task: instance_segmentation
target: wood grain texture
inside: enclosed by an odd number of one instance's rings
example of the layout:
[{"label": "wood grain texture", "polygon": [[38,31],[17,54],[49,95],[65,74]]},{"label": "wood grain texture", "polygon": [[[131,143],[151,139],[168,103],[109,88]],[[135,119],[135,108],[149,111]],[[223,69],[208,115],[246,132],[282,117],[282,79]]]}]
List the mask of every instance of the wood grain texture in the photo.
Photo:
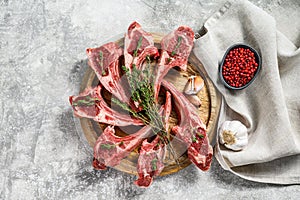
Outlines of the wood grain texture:
[{"label": "wood grain texture", "polygon": [[[207,127],[207,132],[210,142],[213,143],[215,136],[215,126],[218,116],[220,105],[220,98],[212,83],[208,78],[203,66],[192,52],[189,58],[188,68],[186,72],[173,69],[169,72],[165,78],[167,80],[174,84],[178,91],[182,92],[189,76],[194,75],[198,75],[202,77],[204,81],[204,86],[197,95],[201,101],[201,105],[198,110],[200,118]],[[160,176],[174,173],[186,167],[191,164],[190,160],[187,158],[185,145],[175,139],[171,142],[178,158],[176,163],[173,156],[167,151],[166,157],[164,161],[165,167]],[[90,119],[82,118],[81,117],[80,122],[84,135],[92,149],[97,139],[107,125],[105,124],[100,124]],[[118,165],[113,168],[128,173],[137,175],[136,166],[138,155],[138,149],[136,149]],[[82,92],[85,88],[92,87],[98,84],[99,82],[94,72],[91,68],[88,68],[81,83],[80,92]],[[154,40],[157,47],[160,48],[159,43],[163,36],[163,34],[153,33]],[[177,120],[175,111],[172,111],[170,122],[171,126],[176,124]],[[126,135],[123,128],[123,130],[116,128],[116,135]],[[124,45],[123,37],[115,42],[121,46]],[[106,99],[110,97],[105,96]]]}]

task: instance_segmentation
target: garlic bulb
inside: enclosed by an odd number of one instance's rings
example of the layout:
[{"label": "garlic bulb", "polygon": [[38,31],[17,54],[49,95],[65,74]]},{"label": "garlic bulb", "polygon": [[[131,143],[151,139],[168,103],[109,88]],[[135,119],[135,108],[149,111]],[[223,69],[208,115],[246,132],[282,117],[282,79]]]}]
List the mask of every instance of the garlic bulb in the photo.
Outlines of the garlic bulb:
[{"label": "garlic bulb", "polygon": [[223,122],[219,129],[219,139],[221,144],[224,144],[224,146],[235,151],[238,151],[243,149],[248,143],[248,135],[246,126],[244,125],[239,121],[233,120],[235,121],[227,121]]}]

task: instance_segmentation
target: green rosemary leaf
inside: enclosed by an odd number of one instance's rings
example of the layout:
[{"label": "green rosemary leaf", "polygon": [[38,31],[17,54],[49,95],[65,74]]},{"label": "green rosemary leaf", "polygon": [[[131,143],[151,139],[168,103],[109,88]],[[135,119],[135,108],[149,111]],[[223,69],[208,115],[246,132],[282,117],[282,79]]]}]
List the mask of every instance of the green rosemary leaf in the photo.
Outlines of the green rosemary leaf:
[{"label": "green rosemary leaf", "polygon": [[150,63],[151,61],[150,55],[147,55],[146,58],[147,62]]},{"label": "green rosemary leaf", "polygon": [[114,148],[117,146],[114,144],[101,144],[100,147],[102,149],[103,149],[109,150]]},{"label": "green rosemary leaf", "polygon": [[193,137],[192,140],[193,143],[197,142],[197,141],[196,137]]},{"label": "green rosemary leaf", "polygon": [[87,96],[83,99],[77,100],[77,101],[72,103],[72,106],[92,106],[96,104],[96,101],[100,100],[97,98],[92,98],[89,96]]},{"label": "green rosemary leaf", "polygon": [[[169,57],[166,64],[169,64],[171,62],[171,58]],[[173,56],[173,51],[175,56],[175,52],[173,50],[171,55]]]},{"label": "green rosemary leaf", "polygon": [[134,51],[133,56],[136,57],[137,57],[137,55],[138,51],[142,44],[143,37],[141,36],[138,41],[136,49]]},{"label": "green rosemary leaf", "polygon": [[106,76],[107,74],[103,69],[102,74],[102,76]]},{"label": "green rosemary leaf", "polygon": [[123,71],[127,73],[129,70],[126,66],[122,65],[121,67]]},{"label": "green rosemary leaf", "polygon": [[158,161],[155,157],[151,162],[151,166],[153,171],[156,171],[157,169],[157,163]]},{"label": "green rosemary leaf", "polygon": [[103,52],[101,51],[99,51],[99,60],[100,58],[99,64],[102,68],[103,66]]},{"label": "green rosemary leaf", "polygon": [[198,132],[197,134],[201,139],[204,138],[204,135]]},{"label": "green rosemary leaf", "polygon": [[112,102],[120,107],[124,110],[130,112],[131,114],[135,112],[126,104],[127,103],[122,102],[119,100],[115,98],[110,99],[112,100]]},{"label": "green rosemary leaf", "polygon": [[177,43],[174,49],[171,54],[173,57],[175,55],[177,51],[181,44],[182,38],[180,35],[177,40]]}]

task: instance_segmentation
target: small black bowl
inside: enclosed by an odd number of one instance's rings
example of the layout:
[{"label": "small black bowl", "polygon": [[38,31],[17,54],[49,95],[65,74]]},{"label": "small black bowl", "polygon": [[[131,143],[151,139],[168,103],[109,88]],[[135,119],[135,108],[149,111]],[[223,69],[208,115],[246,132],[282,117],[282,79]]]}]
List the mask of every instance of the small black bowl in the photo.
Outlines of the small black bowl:
[{"label": "small black bowl", "polygon": [[[220,78],[224,85],[228,88],[232,90],[240,90],[245,88],[249,86],[254,80],[259,72],[261,68],[261,58],[256,50],[250,46],[245,44],[235,44],[228,48],[224,55],[221,63],[219,67],[219,72]],[[235,87],[228,84],[225,80],[222,73],[223,66],[225,62],[225,58],[226,58],[229,52],[238,48],[249,49],[250,51],[254,53],[255,60],[258,65],[254,75],[250,81],[244,85],[243,85],[240,87]]]}]

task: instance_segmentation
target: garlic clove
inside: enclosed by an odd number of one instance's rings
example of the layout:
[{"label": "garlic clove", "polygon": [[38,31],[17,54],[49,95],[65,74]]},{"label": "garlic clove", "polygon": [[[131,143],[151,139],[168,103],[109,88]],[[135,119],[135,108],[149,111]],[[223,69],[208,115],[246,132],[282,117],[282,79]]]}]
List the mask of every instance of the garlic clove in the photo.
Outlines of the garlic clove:
[{"label": "garlic clove", "polygon": [[204,87],[204,83],[203,79],[199,76],[190,76],[186,84],[184,89],[184,93],[190,95],[196,94]]},{"label": "garlic clove", "polygon": [[219,129],[219,139],[220,143],[224,145],[227,148],[232,150],[237,151],[244,149],[247,146],[248,142],[248,135],[246,126],[241,123],[241,122],[235,120],[233,121],[227,121],[223,122]]},{"label": "garlic clove", "polygon": [[199,107],[201,106],[201,101],[197,95],[185,95],[185,96],[194,106]]}]

